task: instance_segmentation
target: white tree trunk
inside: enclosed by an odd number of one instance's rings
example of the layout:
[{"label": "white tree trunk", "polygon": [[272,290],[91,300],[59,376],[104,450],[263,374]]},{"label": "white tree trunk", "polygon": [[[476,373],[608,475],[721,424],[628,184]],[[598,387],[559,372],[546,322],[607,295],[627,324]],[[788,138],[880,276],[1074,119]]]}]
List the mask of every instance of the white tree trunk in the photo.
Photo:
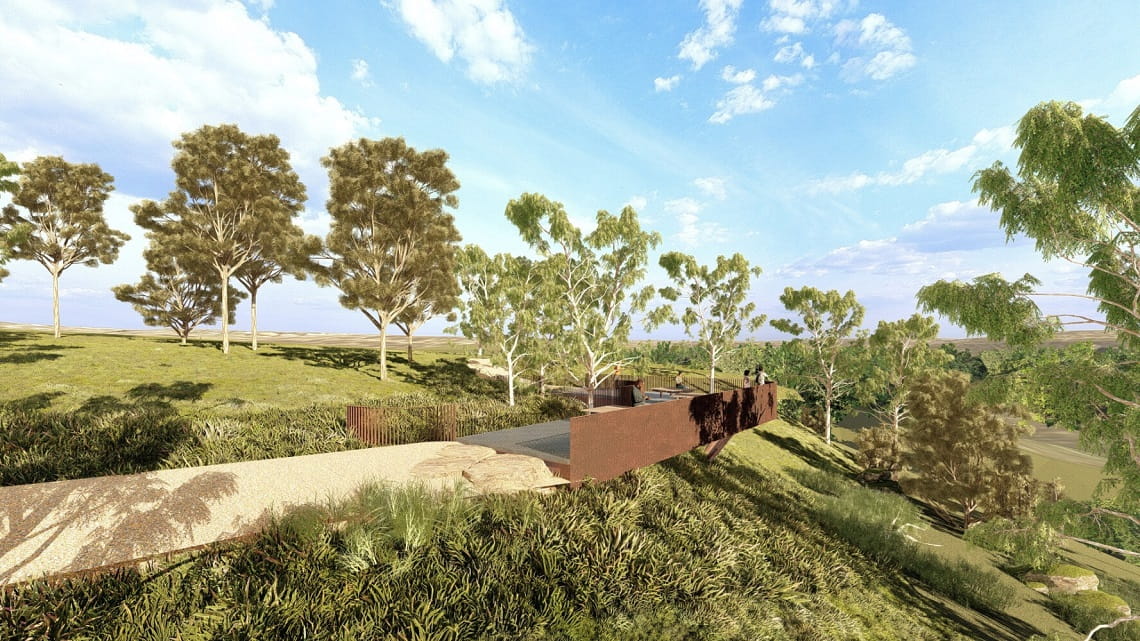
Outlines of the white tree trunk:
[{"label": "white tree trunk", "polygon": [[58,285],[59,279],[59,272],[52,270],[53,304],[53,318],[54,338],[61,338],[59,306],[59,289]]},{"label": "white tree trunk", "polygon": [[255,288],[250,290],[251,298],[250,308],[251,312],[251,330],[252,342],[251,346],[253,351],[256,351],[258,347],[257,328],[257,289]]},{"label": "white tree trunk", "polygon": [[509,406],[515,406],[515,383],[514,360],[509,354],[507,358],[508,382],[508,402]]},{"label": "white tree trunk", "polygon": [[387,318],[381,316],[382,321],[380,329],[380,378],[383,382],[387,380],[386,350],[387,328],[388,325]]},{"label": "white tree trunk", "polygon": [[228,317],[228,274],[222,277],[221,304],[222,340],[222,350],[224,354],[229,354]]}]

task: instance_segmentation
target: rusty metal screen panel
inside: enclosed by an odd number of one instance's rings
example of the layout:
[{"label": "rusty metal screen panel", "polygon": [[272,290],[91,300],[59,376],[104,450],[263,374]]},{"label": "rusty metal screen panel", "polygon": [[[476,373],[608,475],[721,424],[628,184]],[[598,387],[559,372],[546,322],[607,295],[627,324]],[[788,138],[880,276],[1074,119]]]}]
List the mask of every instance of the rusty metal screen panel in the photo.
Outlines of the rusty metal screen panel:
[{"label": "rusty metal screen panel", "polygon": [[602,481],[611,479],[627,471],[657,463],[690,450],[695,447],[711,443],[757,426],[776,418],[776,383],[768,383],[762,386],[740,389],[636,407],[621,411],[570,418],[570,480],[577,482],[587,478]]}]

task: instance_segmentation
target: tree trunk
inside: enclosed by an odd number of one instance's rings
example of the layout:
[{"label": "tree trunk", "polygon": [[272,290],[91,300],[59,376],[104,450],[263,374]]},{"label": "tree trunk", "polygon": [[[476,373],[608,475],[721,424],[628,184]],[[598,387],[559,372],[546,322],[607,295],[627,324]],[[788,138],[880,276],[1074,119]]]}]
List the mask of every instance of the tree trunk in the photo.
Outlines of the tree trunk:
[{"label": "tree trunk", "polygon": [[181,340],[180,345],[182,346],[186,346],[187,344],[187,337],[189,332],[183,332],[185,333],[180,333],[180,338]]},{"label": "tree trunk", "polygon": [[831,443],[831,424],[832,420],[831,407],[832,401],[830,392],[829,390],[824,399],[825,404],[824,429],[825,442],[830,445]]},{"label": "tree trunk", "polygon": [[716,381],[715,377],[716,367],[716,360],[714,356],[711,361],[709,380],[709,393],[716,393]]},{"label": "tree trunk", "polygon": [[253,351],[256,351],[258,347],[257,328],[257,288],[250,288],[251,302],[250,301],[251,318],[251,330],[252,342],[251,346]]},{"label": "tree trunk", "polygon": [[413,336],[410,326],[407,335],[407,356],[409,363],[414,361],[413,348]]},{"label": "tree trunk", "polygon": [[387,381],[386,349],[387,327],[388,323],[382,322],[380,329],[380,335],[381,339],[380,344],[380,381]]},{"label": "tree trunk", "polygon": [[59,306],[59,289],[58,285],[59,279],[59,271],[51,271],[52,276],[53,298],[53,318],[54,338],[61,338]]},{"label": "tree trunk", "polygon": [[508,356],[507,360],[508,378],[508,402],[509,406],[515,406],[515,390],[514,383],[515,379],[514,370],[514,359]]},{"label": "tree trunk", "polygon": [[539,367],[539,391],[540,395],[545,395],[546,391],[546,380],[545,376],[546,364],[542,363]]},{"label": "tree trunk", "polygon": [[222,333],[222,350],[224,354],[229,354],[228,317],[228,273],[222,277],[221,290],[221,311]]}]

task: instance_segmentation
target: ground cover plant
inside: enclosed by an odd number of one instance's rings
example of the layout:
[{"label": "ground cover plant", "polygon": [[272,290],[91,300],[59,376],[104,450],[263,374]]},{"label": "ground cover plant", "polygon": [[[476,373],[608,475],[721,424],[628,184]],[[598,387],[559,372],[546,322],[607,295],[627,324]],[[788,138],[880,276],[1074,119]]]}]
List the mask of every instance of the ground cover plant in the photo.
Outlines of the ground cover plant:
[{"label": "ground cover plant", "polygon": [[367,489],[346,504],[305,509],[286,516],[251,543],[215,546],[151,572],[124,570],[90,579],[22,584],[0,596],[0,628],[21,636],[106,639],[214,638],[663,639],[1024,639],[1041,630],[1006,616],[952,611],[950,601],[922,589],[894,567],[883,565],[818,525],[812,506],[820,497],[788,475],[784,469],[846,464],[842,457],[833,459],[817,438],[781,422],[768,434],[744,433],[713,463],[694,453],[580,491],[476,498],[430,496],[418,490]]}]

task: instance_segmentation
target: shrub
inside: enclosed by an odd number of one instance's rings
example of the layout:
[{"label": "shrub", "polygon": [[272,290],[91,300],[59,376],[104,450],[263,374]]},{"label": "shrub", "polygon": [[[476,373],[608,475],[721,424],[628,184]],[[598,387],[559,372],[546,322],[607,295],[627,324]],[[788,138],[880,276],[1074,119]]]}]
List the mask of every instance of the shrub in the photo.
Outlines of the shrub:
[{"label": "shrub", "polygon": [[863,467],[865,472],[893,474],[899,470],[901,463],[901,454],[898,434],[890,426],[878,426],[861,430],[856,437],[856,442],[858,449],[857,459]]},{"label": "shrub", "polygon": [[996,518],[985,522],[976,524],[966,531],[964,539],[978,546],[1002,555],[1006,559],[1005,567],[1011,574],[1018,575],[1030,570],[1042,572],[1057,562],[1059,538],[1056,531],[1048,524],[1030,519],[1011,520],[1004,518]]},{"label": "shrub", "polygon": [[[1060,617],[1082,633],[1086,633],[1098,625],[1112,622],[1123,615],[1118,607],[1127,605],[1125,601],[1119,597],[1102,591],[1086,591],[1071,595],[1053,595],[1051,605]],[[1140,624],[1130,621],[1114,628],[1098,631],[1094,638],[1098,641],[1140,641]]]}]

